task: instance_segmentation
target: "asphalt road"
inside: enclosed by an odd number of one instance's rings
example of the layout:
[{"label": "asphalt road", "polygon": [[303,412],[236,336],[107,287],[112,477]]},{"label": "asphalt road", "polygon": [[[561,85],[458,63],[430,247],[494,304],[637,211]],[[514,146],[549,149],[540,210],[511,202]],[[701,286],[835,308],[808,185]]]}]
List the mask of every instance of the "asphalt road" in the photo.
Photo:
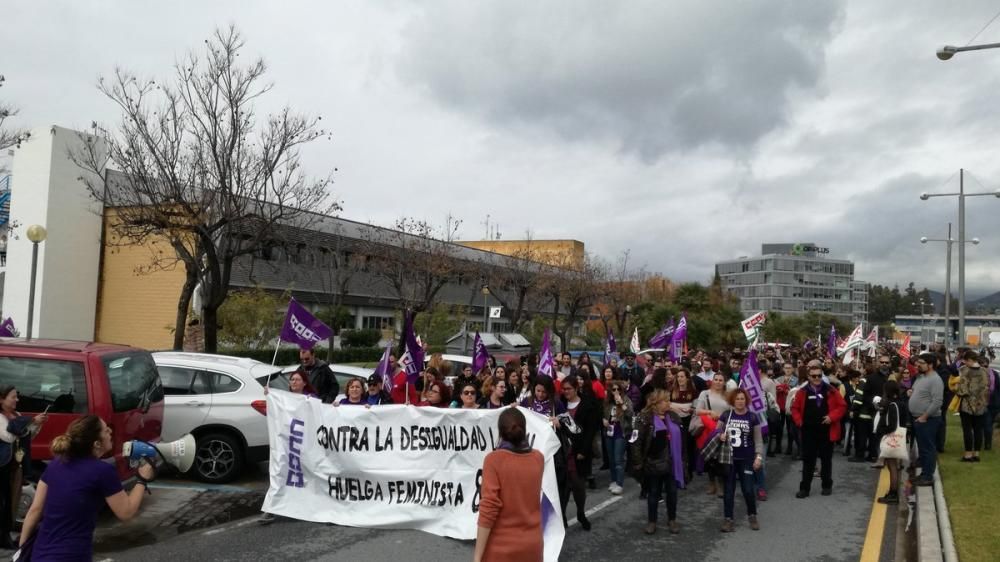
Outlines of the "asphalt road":
[{"label": "asphalt road", "polygon": [[[645,557],[676,553],[687,559],[713,561],[744,560],[797,561],[856,561],[860,557],[879,471],[862,464],[849,464],[837,453],[834,463],[834,496],[820,497],[818,480],[813,485],[813,496],[802,500],[794,498],[800,477],[800,464],[782,456],[768,459],[769,501],[759,504],[760,531],[754,533],[747,525],[742,500],[738,495],[736,511],[737,532],[722,535],[718,529],[722,519],[722,501],[707,495],[705,479],[698,476],[680,496],[679,511],[681,535],[671,535],[661,528],[653,537],[644,534],[646,502],[638,499],[638,487],[634,481],[626,482],[626,493],[619,498],[607,494],[608,472],[598,474],[598,489],[588,495],[588,509],[601,508],[590,516],[594,528],[588,533],[574,524],[568,529],[561,560],[641,560]],[[210,528],[190,532],[150,545],[99,552],[94,560],[141,560],[146,562],[188,560],[242,561],[249,560],[306,560],[310,561],[369,560],[395,560],[405,555],[409,560],[465,561],[472,558],[473,542],[448,539],[417,531],[369,529],[280,520],[268,526],[259,526],[255,517]],[[892,559],[894,525],[888,524],[883,559]],[[575,516],[572,500],[569,511],[571,521]],[[665,512],[661,512],[660,521],[665,522]],[[890,510],[890,522],[896,511]]]}]

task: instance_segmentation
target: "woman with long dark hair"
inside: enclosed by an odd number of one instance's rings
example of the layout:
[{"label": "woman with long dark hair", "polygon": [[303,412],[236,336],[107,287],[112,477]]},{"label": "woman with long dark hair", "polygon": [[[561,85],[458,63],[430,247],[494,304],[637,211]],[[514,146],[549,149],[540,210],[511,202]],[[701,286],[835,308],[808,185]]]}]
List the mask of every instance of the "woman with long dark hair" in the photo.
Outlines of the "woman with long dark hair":
[{"label": "woman with long dark hair", "polygon": [[0,437],[7,445],[9,457],[0,469],[0,547],[13,548],[10,535],[19,504],[24,477],[25,467],[30,467],[30,442],[48,418],[47,414],[42,413],[29,420],[16,410],[19,399],[18,391],[11,385],[0,386],[0,411],[3,415],[0,419]]},{"label": "woman with long dark hair", "polygon": [[594,447],[593,442],[601,422],[600,405],[592,396],[581,392],[582,381],[574,375],[569,375],[562,382],[562,402],[567,412],[571,416],[578,431],[568,435],[570,449],[567,453],[567,476],[566,485],[559,491],[564,517],[570,493],[572,493],[576,507],[577,519],[584,530],[590,530],[591,524],[585,515],[586,493],[586,480],[591,477]]},{"label": "woman with long dark hair", "polygon": [[543,555],[542,519],[540,498],[545,457],[538,451],[531,449],[526,432],[526,418],[517,408],[507,408],[499,415],[498,428],[501,441],[497,449],[486,456],[483,466],[481,496],[474,560],[478,562],[495,560],[540,561]]},{"label": "woman with long dark hair", "polygon": [[611,475],[611,481],[609,485],[609,492],[614,495],[622,495],[625,472],[625,451],[626,441],[631,435],[633,427],[633,412],[631,402],[625,393],[626,387],[625,381],[612,381],[611,385],[608,390],[604,408],[603,422],[605,434],[603,440],[603,449],[608,458]]},{"label": "woman with long dark hair", "polygon": [[93,554],[93,538],[98,514],[106,504],[121,521],[128,521],[138,512],[148,485],[156,476],[154,468],[145,462],[138,469],[136,484],[128,494],[124,491],[114,466],[101,460],[112,449],[112,432],[105,422],[95,415],[87,415],[72,422],[65,433],[52,440],[51,449],[54,456],[40,479],[32,504],[25,518],[20,543],[23,547],[29,540],[33,540],[31,560],[90,561]]},{"label": "woman with long dark hair", "polygon": [[[909,427],[909,415],[906,400],[903,395],[903,390],[898,382],[890,380],[884,384],[882,400],[879,404],[880,415],[878,425],[875,429],[876,436],[881,442],[881,438],[896,431],[900,427]],[[885,504],[898,504],[899,499],[898,495],[900,463],[899,459],[883,457],[884,466],[889,472],[890,481],[889,489],[885,495],[878,498],[879,502]]]}]

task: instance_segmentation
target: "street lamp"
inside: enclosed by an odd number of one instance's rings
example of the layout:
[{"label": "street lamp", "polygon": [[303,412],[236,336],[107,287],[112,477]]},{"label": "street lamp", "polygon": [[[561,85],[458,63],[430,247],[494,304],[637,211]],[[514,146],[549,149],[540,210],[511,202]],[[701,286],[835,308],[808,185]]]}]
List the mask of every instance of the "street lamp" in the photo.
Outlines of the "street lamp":
[{"label": "street lamp", "polygon": [[26,234],[28,239],[32,244],[32,259],[31,264],[28,306],[27,327],[26,337],[30,340],[32,336],[34,308],[34,303],[36,279],[37,270],[38,248],[39,244],[45,240],[47,235],[46,229],[43,226],[35,224],[28,227]]},{"label": "street lamp", "polygon": [[959,246],[958,251],[959,317],[959,336],[961,345],[965,345],[965,247],[966,243],[965,232],[965,201],[966,197],[987,196],[994,196],[1000,198],[1000,190],[980,193],[964,193],[964,169],[960,169],[960,190],[956,193],[940,193],[936,194],[922,193],[920,199],[926,201],[933,197],[943,197],[958,196],[958,223],[959,237],[958,241]]},{"label": "street lamp", "polygon": [[936,54],[939,59],[943,61],[949,60],[957,53],[966,51],[983,50],[987,49],[1000,48],[1000,43],[992,43],[990,44],[971,45],[963,47],[947,46],[944,46],[938,49]]},{"label": "street lamp", "polygon": [[[951,296],[950,289],[951,279],[952,245],[956,242],[951,237],[951,223],[948,224],[948,239],[937,239],[922,237],[920,240],[923,245],[929,242],[942,242],[946,243],[946,275],[944,312],[945,334],[945,343],[946,349],[950,349],[951,343],[950,312],[950,300]],[[977,237],[967,242],[977,246],[980,242]]]},{"label": "street lamp", "polygon": [[488,312],[487,301],[490,291],[488,285],[483,285],[481,292],[482,292],[484,300],[484,322],[483,327],[484,333],[488,333]]}]

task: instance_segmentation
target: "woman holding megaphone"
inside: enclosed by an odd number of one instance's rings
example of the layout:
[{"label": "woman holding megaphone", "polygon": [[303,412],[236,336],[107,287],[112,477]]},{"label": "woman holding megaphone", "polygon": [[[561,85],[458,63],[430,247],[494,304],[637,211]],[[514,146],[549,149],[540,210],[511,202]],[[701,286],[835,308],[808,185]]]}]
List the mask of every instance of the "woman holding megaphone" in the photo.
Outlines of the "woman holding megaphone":
[{"label": "woman holding megaphone", "polygon": [[138,470],[136,485],[126,494],[114,466],[101,460],[112,448],[112,429],[96,415],[87,415],[71,423],[66,432],[52,440],[51,449],[54,457],[40,478],[33,502],[26,515],[20,540],[22,554],[30,549],[32,560],[92,560],[92,543],[98,515],[105,502],[120,520],[126,521],[132,518],[138,511],[148,484],[156,475],[154,467],[144,461]]}]

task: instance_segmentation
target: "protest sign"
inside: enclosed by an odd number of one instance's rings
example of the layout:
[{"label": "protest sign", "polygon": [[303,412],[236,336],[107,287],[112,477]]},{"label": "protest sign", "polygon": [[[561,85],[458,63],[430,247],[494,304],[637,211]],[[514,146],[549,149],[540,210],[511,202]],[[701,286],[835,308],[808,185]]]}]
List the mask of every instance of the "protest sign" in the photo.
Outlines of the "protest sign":
[{"label": "protest sign", "polygon": [[[270,484],[262,511],[301,520],[358,527],[414,529],[457,539],[476,539],[484,458],[499,445],[497,423],[502,410],[441,409],[394,405],[367,408],[359,406],[332,407],[313,398],[273,389],[267,396],[267,417],[270,439]],[[541,497],[546,560],[557,561],[564,534],[553,456],[559,448],[559,441],[546,417],[521,408],[526,418],[529,443],[546,456]]]},{"label": "protest sign", "polygon": [[763,326],[766,321],[766,312],[762,311],[742,321],[741,325],[748,342],[751,342],[758,338],[759,329]]}]

